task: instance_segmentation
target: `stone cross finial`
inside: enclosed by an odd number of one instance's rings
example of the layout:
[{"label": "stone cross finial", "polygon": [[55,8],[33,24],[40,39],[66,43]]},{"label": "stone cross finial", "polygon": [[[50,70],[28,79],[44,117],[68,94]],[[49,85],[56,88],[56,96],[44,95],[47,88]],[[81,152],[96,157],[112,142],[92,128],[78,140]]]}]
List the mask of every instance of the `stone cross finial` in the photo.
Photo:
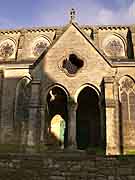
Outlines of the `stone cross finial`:
[{"label": "stone cross finial", "polygon": [[76,12],[74,8],[72,8],[70,12],[70,23],[75,22],[75,20]]}]

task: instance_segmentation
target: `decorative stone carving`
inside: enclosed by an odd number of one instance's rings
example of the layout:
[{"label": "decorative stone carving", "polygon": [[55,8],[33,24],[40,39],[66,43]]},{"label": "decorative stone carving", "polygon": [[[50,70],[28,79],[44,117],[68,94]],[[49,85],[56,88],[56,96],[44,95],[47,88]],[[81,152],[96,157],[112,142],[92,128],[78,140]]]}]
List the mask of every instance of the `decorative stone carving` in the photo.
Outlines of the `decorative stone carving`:
[{"label": "decorative stone carving", "polygon": [[0,44],[0,56],[4,58],[7,58],[13,55],[15,49],[15,45],[13,41],[11,40],[6,40]]}]

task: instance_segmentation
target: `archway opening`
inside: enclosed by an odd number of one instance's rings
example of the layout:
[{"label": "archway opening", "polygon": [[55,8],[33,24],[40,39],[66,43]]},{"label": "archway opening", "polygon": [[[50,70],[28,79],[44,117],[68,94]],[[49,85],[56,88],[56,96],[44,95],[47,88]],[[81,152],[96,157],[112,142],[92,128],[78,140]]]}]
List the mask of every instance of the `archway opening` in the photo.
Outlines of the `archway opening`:
[{"label": "archway opening", "polygon": [[48,117],[49,123],[48,121],[49,128],[48,126],[49,138],[50,144],[53,146],[59,147],[59,145],[62,149],[67,146],[68,127],[68,123],[67,121],[68,117],[67,106],[67,95],[65,91],[61,88],[56,86],[57,87],[53,87],[49,92],[47,98],[48,107],[48,111],[49,119]]},{"label": "archway opening", "polygon": [[15,103],[14,112],[14,122],[15,136],[15,140],[17,144],[27,144],[28,125],[29,113],[29,111],[28,106],[30,98],[31,84],[30,86],[31,79],[28,77],[23,77],[22,80],[21,78],[17,84],[16,89]]},{"label": "archway opening", "polygon": [[78,102],[77,117],[76,119],[77,123],[77,128],[76,133],[77,143],[78,149],[82,149],[95,148],[101,145],[101,130],[100,115],[99,102],[99,98],[97,92],[92,88],[88,86],[84,88],[80,93],[77,100]]}]

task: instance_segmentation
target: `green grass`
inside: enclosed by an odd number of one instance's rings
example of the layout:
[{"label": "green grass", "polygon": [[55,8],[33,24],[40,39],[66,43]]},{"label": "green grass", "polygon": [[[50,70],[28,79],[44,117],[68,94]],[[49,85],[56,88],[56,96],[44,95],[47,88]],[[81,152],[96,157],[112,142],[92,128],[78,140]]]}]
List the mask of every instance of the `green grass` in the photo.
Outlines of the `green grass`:
[{"label": "green grass", "polygon": [[90,147],[86,149],[87,152],[92,154],[99,155],[104,155],[105,154],[105,150],[103,148],[99,147]]},{"label": "green grass", "polygon": [[21,148],[20,149],[20,145],[14,144],[0,144],[0,153],[18,153],[19,152]]},{"label": "green grass", "polygon": [[125,153],[128,155],[135,155],[135,150],[129,150]]}]

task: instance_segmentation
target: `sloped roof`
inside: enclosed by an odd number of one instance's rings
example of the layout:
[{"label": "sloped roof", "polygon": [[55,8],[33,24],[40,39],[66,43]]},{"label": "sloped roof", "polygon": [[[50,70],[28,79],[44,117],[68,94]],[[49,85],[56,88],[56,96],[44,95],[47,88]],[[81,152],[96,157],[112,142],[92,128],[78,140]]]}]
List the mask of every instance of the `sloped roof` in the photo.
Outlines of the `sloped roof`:
[{"label": "sloped roof", "polygon": [[47,51],[45,50],[37,60],[33,63],[32,68],[34,68],[43,58],[54,45],[65,32],[72,24],[82,35],[92,46],[103,58],[111,67],[111,64],[108,57],[107,57],[103,51],[98,48],[94,42],[77,24],[78,23],[71,23],[69,24],[63,28],[63,29],[62,33],[57,36],[57,37],[49,47]]}]

